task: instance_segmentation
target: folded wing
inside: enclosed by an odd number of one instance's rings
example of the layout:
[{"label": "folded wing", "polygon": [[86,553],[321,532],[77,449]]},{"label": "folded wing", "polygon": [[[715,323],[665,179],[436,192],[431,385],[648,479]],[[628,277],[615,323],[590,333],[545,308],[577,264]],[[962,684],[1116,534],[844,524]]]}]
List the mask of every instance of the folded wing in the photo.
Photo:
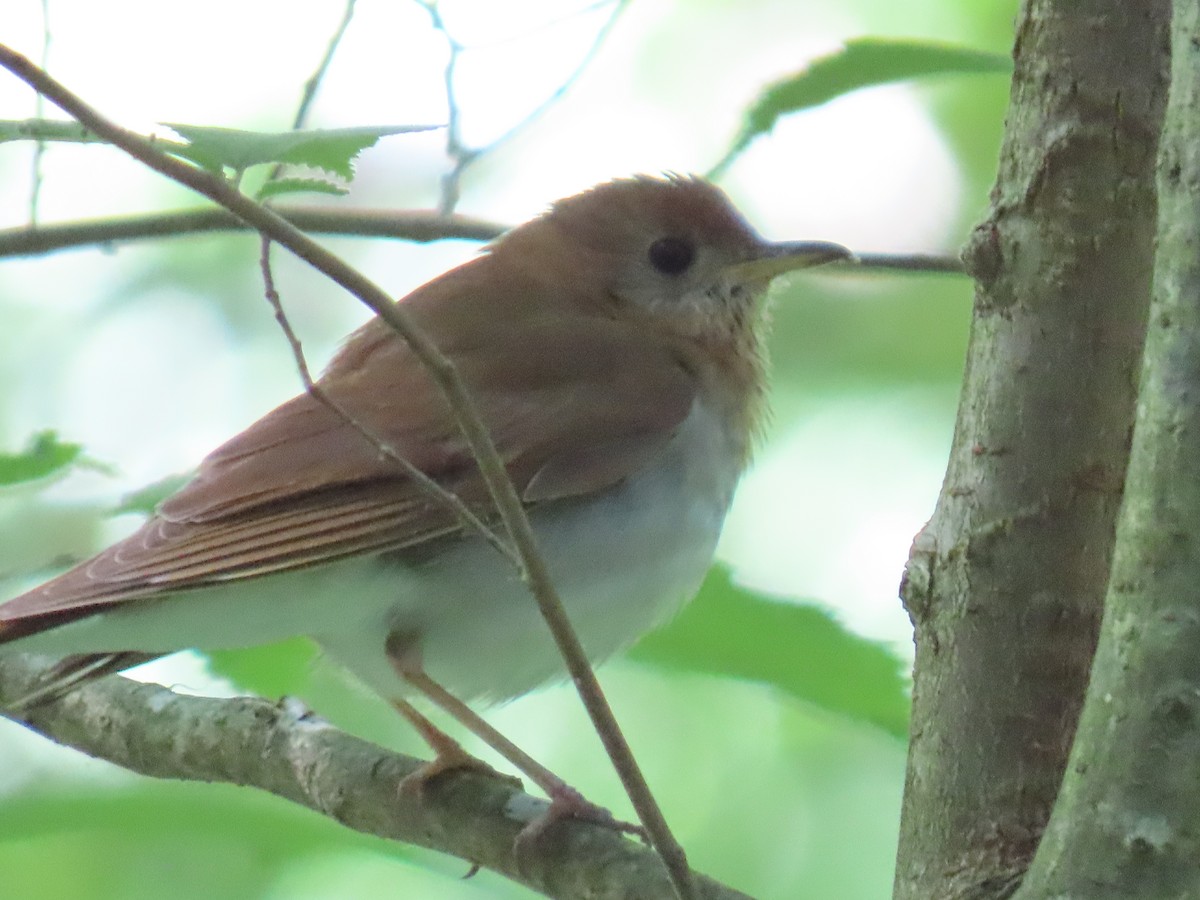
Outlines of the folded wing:
[{"label": "folded wing", "polygon": [[[136,532],[104,552],[42,586],[0,606],[0,640],[11,639],[143,597],[299,568],[355,555],[414,547],[460,531],[456,516],[413,484],[397,463],[361,434],[361,426],[492,521],[489,496],[448,406],[406,344],[377,319],[365,327],[334,362],[321,383],[338,412],[306,393],[283,404],[208,456],[193,479]],[[529,506],[584,495],[617,484],[651,460],[663,448],[692,407],[695,385],[664,343],[606,317],[548,317],[494,322],[474,332],[457,327],[454,340],[438,341],[467,384],[517,488]],[[428,328],[438,340],[436,320]]]}]

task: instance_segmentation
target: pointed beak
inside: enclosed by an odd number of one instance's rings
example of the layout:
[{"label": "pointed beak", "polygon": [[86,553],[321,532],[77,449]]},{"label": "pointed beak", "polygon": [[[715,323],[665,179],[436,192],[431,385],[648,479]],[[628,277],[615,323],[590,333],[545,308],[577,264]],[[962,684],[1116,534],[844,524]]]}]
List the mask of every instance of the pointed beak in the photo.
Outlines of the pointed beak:
[{"label": "pointed beak", "polygon": [[816,266],[840,260],[854,260],[854,254],[844,246],[835,243],[816,241],[798,241],[793,242],[763,243],[754,257],[736,263],[728,267],[729,274],[742,281],[769,281],[777,276],[794,270]]}]

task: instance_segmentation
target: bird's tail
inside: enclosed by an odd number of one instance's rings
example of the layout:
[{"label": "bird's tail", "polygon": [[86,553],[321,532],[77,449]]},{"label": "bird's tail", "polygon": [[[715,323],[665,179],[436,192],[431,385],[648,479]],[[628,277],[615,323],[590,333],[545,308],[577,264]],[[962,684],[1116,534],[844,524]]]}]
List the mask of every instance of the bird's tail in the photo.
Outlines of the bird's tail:
[{"label": "bird's tail", "polygon": [[157,658],[163,654],[129,651],[124,652],[76,654],[64,658],[47,670],[39,681],[20,697],[0,702],[0,711],[7,715],[18,717],[36,707],[55,702],[82,685],[106,676]]}]

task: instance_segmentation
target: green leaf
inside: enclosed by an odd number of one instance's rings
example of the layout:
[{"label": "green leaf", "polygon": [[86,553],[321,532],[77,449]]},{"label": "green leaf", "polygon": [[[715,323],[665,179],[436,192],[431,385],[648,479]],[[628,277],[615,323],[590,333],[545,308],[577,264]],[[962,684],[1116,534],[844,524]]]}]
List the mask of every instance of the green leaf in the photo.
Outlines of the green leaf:
[{"label": "green leaf", "polygon": [[190,142],[187,147],[171,151],[188,158],[207,168],[225,167],[240,173],[254,165],[270,163],[285,163],[315,167],[349,180],[353,177],[352,161],[361,151],[373,145],[383,136],[427,130],[438,126],[363,127],[271,133],[173,123],[162,123]]},{"label": "green leaf", "polygon": [[205,651],[211,671],[227,678],[240,687],[263,697],[275,698],[303,691],[317,657],[317,651],[312,642],[304,638],[296,638],[271,644],[239,649]]},{"label": "green leaf", "polygon": [[907,735],[909,700],[901,661],[887,648],[850,632],[823,609],[762,598],[733,584],[726,569],[714,567],[696,599],[669,625],[644,637],[628,654],[634,660],[664,667],[768,683],[800,699],[837,714],[874,725],[903,740]]},{"label": "green leaf", "polygon": [[[120,784],[91,787],[78,778],[53,780],[44,776],[19,791],[9,791],[0,805],[0,862],[5,872],[3,896],[11,898],[97,897],[145,900],[162,897],[163,859],[179,883],[172,886],[171,898],[282,896],[270,888],[289,864],[340,852],[374,852],[396,860],[414,857],[412,848],[352,830],[277,797],[233,785],[122,779]],[[53,866],[52,859],[71,858],[72,866]]]},{"label": "green leaf", "polygon": [[840,51],[815,60],[795,74],[765,88],[746,114],[741,131],[724,157],[710,172],[710,177],[719,174],[758,136],[770,131],[782,115],[814,107],[861,88],[934,75],[1004,73],[1012,72],[1012,62],[1008,56],[932,41],[860,38],[846,43]]},{"label": "green leaf", "polygon": [[9,485],[41,479],[66,469],[75,463],[81,461],[82,445],[62,442],[53,430],[45,430],[33,435],[28,442],[26,450],[16,454],[0,454],[0,485]]},{"label": "green leaf", "polygon": [[183,487],[190,479],[191,475],[173,474],[125,495],[111,511],[112,515],[132,513],[152,514],[163,500]]},{"label": "green leaf", "polygon": [[287,194],[311,192],[340,196],[346,195],[349,191],[340,185],[324,180],[309,178],[280,178],[269,181],[262,186],[257,193],[257,199],[262,200]]}]

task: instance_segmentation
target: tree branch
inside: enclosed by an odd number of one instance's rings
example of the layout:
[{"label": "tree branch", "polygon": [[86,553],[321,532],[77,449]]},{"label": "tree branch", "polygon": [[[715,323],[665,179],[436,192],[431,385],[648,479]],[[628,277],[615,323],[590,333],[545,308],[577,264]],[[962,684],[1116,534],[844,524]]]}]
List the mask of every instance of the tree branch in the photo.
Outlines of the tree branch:
[{"label": "tree branch", "polygon": [[[673,898],[674,890],[655,852],[609,828],[566,820],[538,840],[523,844],[519,861],[513,852],[521,829],[545,812],[549,804],[514,787],[509,780],[470,771],[437,779],[420,792],[398,792],[399,782],[423,765],[423,761],[389,751],[342,732],[293,703],[274,703],[256,698],[215,699],[175,694],[160,686],[114,676],[83,686],[56,702],[28,712],[21,723],[55,741],[146,776],[200,782],[220,782],[260,789],[310,809],[357,831],[441,851],[496,872],[553,898],[595,899],[600,884],[605,898]],[[25,695],[44,676],[45,670],[20,655],[0,659],[0,698]],[[697,896],[706,900],[748,900],[744,894],[702,876],[696,876]]]},{"label": "tree branch", "polygon": [[1084,897],[1094,900],[1140,897],[1195,897],[1198,888],[1197,857],[1200,852],[1200,716],[1200,544],[1200,406],[1195,402],[1200,385],[1200,51],[1195,40],[1200,26],[1200,0],[1175,0],[1172,18],[1171,87],[1158,160],[1158,233],[1154,288],[1133,443],[1102,630],[1084,710],[1061,794],[1030,873],[1017,896],[1021,898]]},{"label": "tree branch", "polygon": [[1121,0],[1025,0],[1017,25],[1013,89],[991,209],[963,253],[977,285],[966,372],[948,469],[934,515],[913,545],[901,592],[915,628],[914,706],[896,878],[896,900],[1006,897],[1031,860],[1061,783],[1092,663],[1126,469],[1152,272],[1155,225],[1154,160],[1165,100],[1166,0],[1131,5]]},{"label": "tree branch", "polygon": [[[224,208],[215,207],[122,217],[114,217],[46,225],[0,229],[0,258],[38,255],[90,246],[107,246],[120,241],[167,238],[214,232],[252,231],[256,230]],[[487,241],[502,233],[505,226],[462,215],[445,216],[431,211],[403,211],[279,205],[270,207],[278,216],[298,228],[310,233],[360,237],[387,237],[420,242],[454,239]]]},{"label": "tree branch", "polygon": [[[218,207],[40,225],[36,228],[22,227],[0,229],[0,258],[43,255],[62,250],[111,245],[121,241],[168,238],[218,232],[242,232],[256,230],[225,209]],[[345,237],[388,238],[420,242],[444,240],[489,241],[503,233],[509,226],[460,214],[443,215],[434,211],[373,209],[276,204],[270,208],[283,219],[305,232]],[[962,262],[952,255],[932,254],[861,253],[853,264],[835,263],[822,269],[824,273],[851,274],[864,271],[963,274]]]}]

